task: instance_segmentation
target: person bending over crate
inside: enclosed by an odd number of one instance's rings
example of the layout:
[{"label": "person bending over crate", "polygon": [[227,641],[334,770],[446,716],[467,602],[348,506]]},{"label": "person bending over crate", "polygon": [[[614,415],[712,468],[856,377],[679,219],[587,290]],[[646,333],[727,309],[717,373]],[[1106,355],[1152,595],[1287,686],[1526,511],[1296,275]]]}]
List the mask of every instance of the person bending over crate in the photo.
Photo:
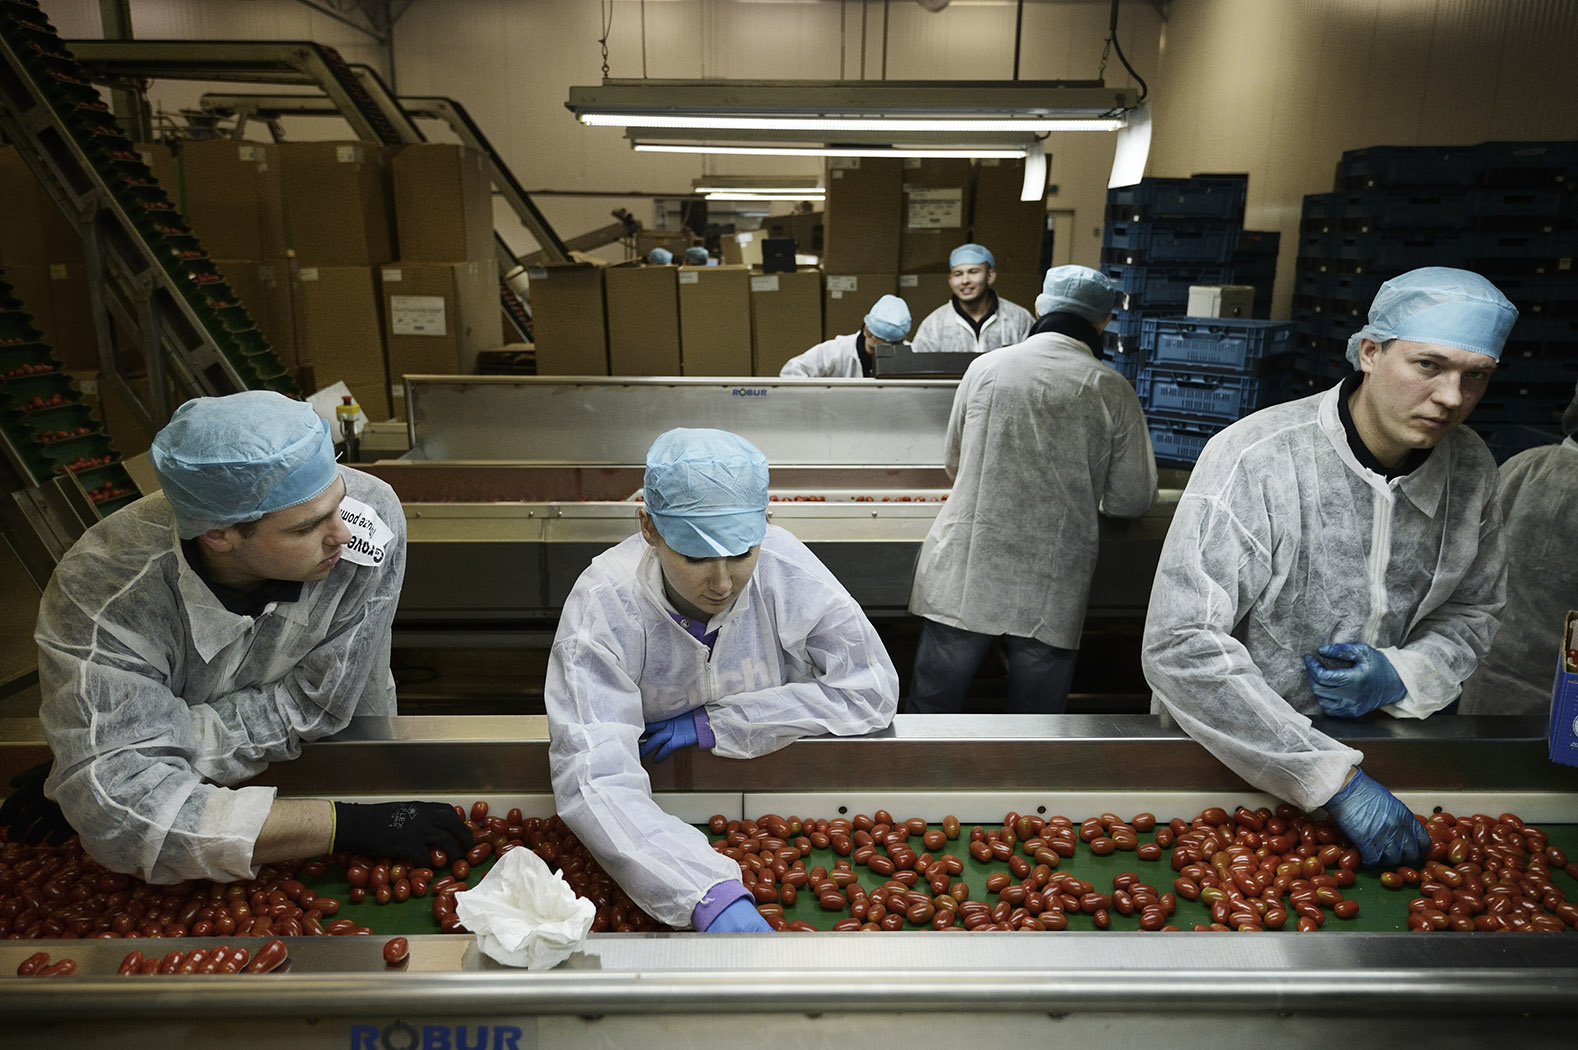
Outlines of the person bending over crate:
[{"label": "person bending over crate", "polygon": [[1324,393],[1263,409],[1229,426],[1206,444],[1178,505],[1157,567],[1142,644],[1142,668],[1154,692],[1153,704],[1250,784],[1310,811],[1323,806],[1360,849],[1366,865],[1416,863],[1429,841],[1410,809],[1361,770],[1362,754],[1311,726],[1310,716],[1358,718],[1378,709],[1396,718],[1422,718],[1449,706],[1492,642],[1504,600],[1504,567],[1496,465],[1483,440],[1462,425],[1486,390],[1518,311],[1487,279],[1465,270],[1429,266],[1386,281],[1371,304],[1368,323],[1349,340],[1346,356],[1357,371]]}]

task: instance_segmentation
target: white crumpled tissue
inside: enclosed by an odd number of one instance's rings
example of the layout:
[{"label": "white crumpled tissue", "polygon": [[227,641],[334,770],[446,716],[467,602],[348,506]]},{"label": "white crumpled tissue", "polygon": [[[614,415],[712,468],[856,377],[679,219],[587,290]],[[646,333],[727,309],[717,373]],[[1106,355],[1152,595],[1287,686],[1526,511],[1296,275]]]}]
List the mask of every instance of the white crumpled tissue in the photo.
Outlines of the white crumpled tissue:
[{"label": "white crumpled tissue", "polygon": [[530,849],[519,846],[504,853],[478,885],[455,896],[456,912],[462,924],[477,937],[479,948],[492,959],[509,966],[543,970],[557,965],[583,946],[597,910],[591,901],[577,896],[565,880]]}]

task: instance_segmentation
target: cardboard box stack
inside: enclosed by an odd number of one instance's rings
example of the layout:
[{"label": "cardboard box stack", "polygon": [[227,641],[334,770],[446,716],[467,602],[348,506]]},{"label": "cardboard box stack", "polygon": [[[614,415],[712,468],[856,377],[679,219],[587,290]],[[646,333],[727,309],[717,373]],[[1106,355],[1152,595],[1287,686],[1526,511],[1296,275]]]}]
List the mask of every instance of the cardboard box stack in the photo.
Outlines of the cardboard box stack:
[{"label": "cardboard box stack", "polygon": [[754,274],[749,278],[752,374],[759,376],[777,376],[785,362],[823,340],[822,295],[822,274],[816,271],[800,271],[794,273]]},{"label": "cardboard box stack", "polygon": [[893,274],[835,274],[831,272],[825,275],[823,310],[823,340],[859,331],[863,325],[865,316],[882,295],[898,293],[898,277]]},{"label": "cardboard box stack", "polygon": [[609,374],[617,376],[677,376],[681,374],[678,267],[670,265],[650,265],[637,262],[609,267],[603,271],[606,286]]},{"label": "cardboard box stack", "polygon": [[390,385],[384,347],[383,316],[378,269],[395,258],[395,240],[389,184],[389,151],[380,145],[358,142],[300,142],[278,146],[287,236],[298,269],[294,283],[299,360],[311,366],[316,387],[344,380],[369,419],[377,422],[391,417]]},{"label": "cardboard box stack", "polygon": [[0,146],[0,193],[7,205],[0,207],[0,265],[17,298],[23,303],[56,356],[70,370],[98,369],[98,345],[91,311],[83,307],[88,301],[82,241],[79,233],[12,146]]},{"label": "cardboard box stack", "polygon": [[391,401],[396,416],[404,417],[404,376],[414,374],[475,374],[479,353],[503,345],[503,324],[492,221],[491,180],[483,154],[458,144],[426,143],[403,146],[394,156],[391,165],[398,262],[380,267],[381,311],[385,329]]},{"label": "cardboard box stack", "polygon": [[752,374],[751,277],[749,268],[742,266],[681,266],[677,270],[682,374],[688,376],[744,376]]},{"label": "cardboard box stack", "polygon": [[1022,200],[1025,161],[984,158],[976,161],[969,241],[983,245],[993,252],[996,262],[997,278],[994,288],[999,296],[1032,311],[1035,297],[1040,293],[1043,273],[1041,263],[1046,224],[1045,196],[1028,201]]},{"label": "cardboard box stack", "polygon": [[534,267],[529,270],[530,298],[535,340],[535,366],[538,375],[610,375],[609,352],[603,267],[589,263],[564,263]]}]

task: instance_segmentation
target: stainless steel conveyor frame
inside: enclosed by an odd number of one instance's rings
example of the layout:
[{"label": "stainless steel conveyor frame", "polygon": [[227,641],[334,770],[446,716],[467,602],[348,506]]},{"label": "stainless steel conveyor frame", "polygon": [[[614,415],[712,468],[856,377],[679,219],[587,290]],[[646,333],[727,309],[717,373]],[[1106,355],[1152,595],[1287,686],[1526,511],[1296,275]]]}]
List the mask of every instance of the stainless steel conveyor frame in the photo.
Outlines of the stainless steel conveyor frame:
[{"label": "stainless steel conveyor frame", "polygon": [[[1091,1046],[1303,1045],[1362,1037],[1375,1046],[1427,1038],[1433,1046],[1476,1046],[1499,1031],[1531,1046],[1567,1045],[1578,1006],[1578,936],[1523,934],[1154,935],[1138,933],[944,935],[918,932],[874,935],[597,935],[560,967],[546,972],[512,971],[481,956],[471,935],[417,937],[410,972],[384,973],[375,937],[293,942],[291,973],[244,980],[114,978],[125,942],[0,942],[0,975],[37,948],[79,958],[79,977],[1,982],[2,1043],[58,1044],[113,1036],[118,1046],[205,1044],[216,1038],[306,1046],[417,1046],[500,1037],[504,1046],[647,1045],[682,1039],[687,1046],[736,1046],[743,1032],[770,1033],[775,1046],[868,1045],[910,1022],[929,1038],[1078,1040]],[[649,771],[665,806],[757,814],[762,806],[844,806],[850,813],[897,797],[906,805],[948,805],[968,822],[1015,809],[1067,813],[1103,802],[1118,808],[1205,797],[1225,806],[1261,799],[1196,744],[1148,716],[900,716],[888,731],[858,740],[808,739],[749,763],[685,753]],[[548,790],[545,720],[521,718],[401,718],[363,722],[260,778],[288,794],[399,793],[462,799],[506,795],[542,798]],[[1417,810],[1520,812],[1533,822],[1578,819],[1578,771],[1547,762],[1539,720],[1446,718],[1413,723],[1392,720],[1324,725],[1366,752],[1366,766]],[[0,723],[0,777],[39,754],[35,722]]]}]

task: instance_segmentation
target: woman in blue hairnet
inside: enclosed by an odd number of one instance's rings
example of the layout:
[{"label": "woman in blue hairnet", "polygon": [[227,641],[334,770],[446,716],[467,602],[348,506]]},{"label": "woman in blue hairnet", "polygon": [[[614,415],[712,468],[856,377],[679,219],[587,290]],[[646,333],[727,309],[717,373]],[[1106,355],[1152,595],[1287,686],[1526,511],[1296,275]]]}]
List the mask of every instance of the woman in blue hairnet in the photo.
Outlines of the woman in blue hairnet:
[{"label": "woman in blue hairnet", "polygon": [[774,751],[807,734],[857,735],[886,727],[897,710],[897,673],[872,625],[845,589],[805,546],[784,529],[767,526],[768,463],[760,451],[735,434],[709,429],[676,429],[659,436],[648,452],[639,532],[594,559],[568,596],[550,658],[544,695],[551,734],[550,765],[558,813],[634,901],[662,924],[708,932],[768,930],[741,880],[738,863],[710,849],[706,835],[656,806],[640,758],[662,761],[678,748],[696,746],[729,758],[750,758]]},{"label": "woman in blue hairnet", "polygon": [[1209,440],[1177,507],[1155,577],[1143,642],[1142,665],[1157,702],[1193,737],[1251,784],[1308,810],[1324,807],[1372,865],[1417,862],[1429,842],[1407,806],[1362,771],[1363,754],[1311,726],[1310,716],[1354,718],[1379,710],[1395,718],[1423,718],[1448,706],[1490,646],[1504,598],[1503,548],[1494,459],[1478,436],[1462,425],[1486,390],[1518,311],[1488,280],[1468,271],[1430,266],[1385,282],[1347,352],[1356,372],[1329,391],[1253,413]]},{"label": "woman in blue hairnet", "polygon": [[1578,606],[1578,564],[1572,555],[1578,548],[1578,395],[1578,389],[1562,416],[1563,441],[1519,452],[1500,467],[1497,501],[1503,515],[1507,565],[1507,604],[1491,648],[1464,686],[1459,711],[1466,715],[1546,715],[1551,705],[1557,660],[1567,613]]},{"label": "woman in blue hairnet", "polygon": [[[230,881],[254,877],[261,864],[337,851],[422,859],[432,844],[453,851],[471,840],[449,804],[408,802],[358,806],[313,799],[277,799],[274,788],[238,785],[274,762],[297,757],[303,743],[337,733],[356,715],[393,715],[396,695],[389,667],[390,632],[404,570],[404,518],[387,483],[337,464],[328,425],[306,404],[266,390],[187,401],[153,440],[151,461],[163,488],[98,522],[61,558],[43,595],[37,626],[42,725],[54,759],[43,788],[92,856],[105,866],[159,884],[194,878]],[[21,791],[7,800],[4,822],[15,837],[34,837],[49,822],[42,796]]]},{"label": "woman in blue hairnet", "polygon": [[874,371],[875,354],[878,347],[903,343],[908,335],[911,323],[910,312],[905,301],[895,295],[883,295],[865,316],[861,331],[839,336],[816,345],[786,362],[780,370],[780,377],[819,377],[870,378]]}]

